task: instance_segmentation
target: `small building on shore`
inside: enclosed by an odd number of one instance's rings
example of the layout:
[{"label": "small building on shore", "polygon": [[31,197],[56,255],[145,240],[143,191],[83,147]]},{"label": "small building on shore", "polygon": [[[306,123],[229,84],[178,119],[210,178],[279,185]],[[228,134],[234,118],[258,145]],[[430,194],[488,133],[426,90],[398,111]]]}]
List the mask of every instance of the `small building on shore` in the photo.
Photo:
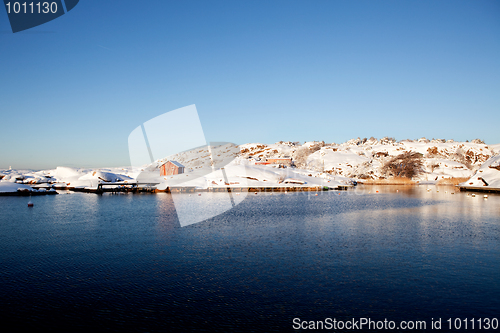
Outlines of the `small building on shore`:
[{"label": "small building on shore", "polygon": [[160,176],[167,176],[176,175],[184,173],[185,169],[183,165],[178,162],[174,161],[167,161],[167,162],[160,166]]},{"label": "small building on shore", "polygon": [[267,162],[270,164],[276,164],[285,166],[289,167],[292,166],[292,158],[284,157],[286,158],[273,158],[267,159]]},{"label": "small building on shore", "polygon": [[287,157],[283,158],[269,158],[264,161],[256,161],[255,164],[258,165],[278,165],[281,167],[289,167],[293,166],[293,163],[291,158]]}]

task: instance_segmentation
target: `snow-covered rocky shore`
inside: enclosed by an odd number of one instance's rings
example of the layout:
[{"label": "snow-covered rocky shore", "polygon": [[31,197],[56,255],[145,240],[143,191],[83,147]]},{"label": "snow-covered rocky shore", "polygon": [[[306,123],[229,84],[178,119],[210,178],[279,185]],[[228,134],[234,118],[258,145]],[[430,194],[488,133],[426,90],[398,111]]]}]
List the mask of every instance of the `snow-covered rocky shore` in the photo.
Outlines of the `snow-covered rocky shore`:
[{"label": "snow-covered rocky shore", "polygon": [[421,154],[422,159],[422,170],[415,175],[414,180],[419,181],[436,181],[447,178],[456,177],[471,177],[480,166],[492,156],[500,152],[500,144],[494,145],[487,145],[478,139],[471,142],[456,142],[452,140],[428,140],[424,138],[417,140],[405,140],[397,142],[389,137],[378,140],[374,138],[366,139],[357,138],[341,144],[330,144],[322,142],[307,142],[302,145],[290,142],[281,142],[269,145],[255,143],[242,145],[242,157],[251,157],[260,159],[290,156],[294,160],[296,165],[305,169],[357,179],[383,179],[388,177],[383,170],[383,165],[398,155],[409,152],[415,152]]},{"label": "snow-covered rocky shore", "polygon": [[462,189],[479,190],[495,190],[500,191],[500,155],[496,155],[487,160],[477,171],[471,178],[464,182],[459,185]]},{"label": "snow-covered rocky shore", "polygon": [[[114,183],[127,184],[148,183],[153,184],[160,190],[173,186],[187,186],[202,189],[213,187],[270,187],[291,184],[298,186],[326,186],[333,188],[358,182],[387,179],[397,176],[388,166],[391,162],[406,154],[412,155],[418,161],[411,179],[417,183],[437,183],[451,178],[466,180],[462,185],[500,187],[500,156],[500,144],[488,145],[478,139],[468,142],[456,142],[452,140],[430,140],[426,139],[397,141],[388,137],[381,139],[353,139],[341,144],[318,142],[308,142],[301,144],[294,142],[280,142],[273,144],[250,143],[237,146],[230,144],[198,148],[161,159],[140,167],[102,168],[96,169],[59,167],[49,170],[0,170],[0,193],[15,192],[22,187],[26,190],[46,190],[61,188],[92,189],[103,183]],[[160,166],[169,160],[178,162],[185,167],[184,173],[176,175],[160,176]],[[275,159],[290,159],[292,166],[280,164]]]}]

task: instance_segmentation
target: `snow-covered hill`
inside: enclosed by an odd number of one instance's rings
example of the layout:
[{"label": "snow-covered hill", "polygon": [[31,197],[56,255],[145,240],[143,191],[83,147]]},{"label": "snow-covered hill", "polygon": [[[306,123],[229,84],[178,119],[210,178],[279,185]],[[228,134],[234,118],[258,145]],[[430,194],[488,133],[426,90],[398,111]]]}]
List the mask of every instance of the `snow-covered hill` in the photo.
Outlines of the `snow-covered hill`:
[{"label": "snow-covered hill", "polygon": [[341,144],[318,142],[307,142],[303,144],[288,142],[280,142],[269,145],[257,143],[241,145],[241,158],[251,160],[260,161],[270,158],[291,157],[298,168],[359,179],[384,179],[390,176],[383,172],[383,166],[394,157],[407,152],[421,153],[422,169],[413,179],[419,181],[425,180],[434,181],[454,177],[471,177],[480,166],[489,158],[500,151],[500,145],[488,146],[478,139],[471,142],[456,142],[452,140],[428,140],[424,138],[417,140],[405,140],[397,142],[393,139],[387,137],[379,140],[374,138],[366,139],[353,139]]},{"label": "snow-covered hill", "polygon": [[[333,187],[358,181],[386,179],[394,176],[387,173],[387,165],[397,156],[408,152],[418,157],[420,167],[416,170],[413,181],[435,182],[448,178],[470,179],[471,187],[484,184],[480,177],[491,185],[500,182],[499,159],[500,145],[487,145],[478,139],[468,142],[456,142],[452,140],[430,140],[424,139],[398,141],[386,137],[381,139],[353,139],[341,144],[320,142],[280,142],[273,144],[250,143],[238,146],[226,143],[197,148],[158,160],[151,164],[136,168],[129,167],[117,168],[93,169],[59,167],[55,169],[38,171],[22,170],[0,170],[0,189],[15,188],[4,183],[22,183],[33,187],[44,186],[49,183],[56,187],[60,186],[79,187],[95,187],[101,182],[143,182],[160,183],[159,188],[170,186],[195,186],[201,188],[223,186],[272,186],[289,183],[302,184],[310,186],[328,186]],[[159,167],[168,160],[173,160],[185,165],[185,174],[171,176],[160,176]],[[263,165],[267,159],[291,158],[294,166],[283,168],[273,164]]]}]

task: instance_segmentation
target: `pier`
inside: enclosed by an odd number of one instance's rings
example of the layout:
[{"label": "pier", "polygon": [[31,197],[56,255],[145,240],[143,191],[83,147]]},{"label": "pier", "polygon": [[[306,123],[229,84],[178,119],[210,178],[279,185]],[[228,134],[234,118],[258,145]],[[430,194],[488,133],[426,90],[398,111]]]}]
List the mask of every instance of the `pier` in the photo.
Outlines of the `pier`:
[{"label": "pier", "polygon": [[471,191],[476,192],[495,193],[500,193],[500,188],[489,187],[485,186],[461,186],[457,185],[456,187],[458,187],[460,191]]},{"label": "pier", "polygon": [[54,190],[55,191],[39,191],[19,190],[15,192],[0,192],[0,196],[34,196],[51,195],[55,195],[59,194]]},{"label": "pier", "polygon": [[251,187],[242,187],[224,186],[216,187],[200,188],[185,186],[176,186],[168,187],[164,190],[160,190],[155,187],[159,184],[147,183],[142,184],[140,183],[113,183],[101,183],[96,187],[87,187],[67,188],[68,190],[73,191],[80,192],[101,194],[105,192],[118,193],[118,192],[145,193],[158,193],[162,192],[169,193],[184,193],[207,192],[211,193],[224,192],[275,192],[279,193],[296,192],[314,192],[334,190],[347,190],[354,187],[353,185],[343,185],[335,187],[321,186],[289,186],[291,185],[283,186]]}]

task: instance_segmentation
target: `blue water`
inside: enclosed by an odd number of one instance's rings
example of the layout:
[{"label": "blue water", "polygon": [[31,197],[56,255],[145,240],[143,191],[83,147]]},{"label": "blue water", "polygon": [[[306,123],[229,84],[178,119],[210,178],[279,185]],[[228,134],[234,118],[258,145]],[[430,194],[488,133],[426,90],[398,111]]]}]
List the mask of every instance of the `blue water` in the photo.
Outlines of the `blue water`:
[{"label": "blue water", "polygon": [[[482,193],[474,198],[445,187],[428,191],[423,187],[386,187],[369,187],[353,192],[329,192],[316,196],[306,193],[249,195],[241,204],[223,214],[206,221],[180,228],[170,194],[142,194],[102,195],[63,192],[56,196],[33,197],[34,208],[27,208],[28,197],[0,197],[0,318],[4,327],[20,329],[63,331],[203,332],[218,331],[293,332],[293,319],[310,320],[368,318],[375,320],[426,320],[428,332],[432,318],[500,318],[500,196],[491,195],[485,200]],[[198,200],[213,194],[204,193]]]}]

